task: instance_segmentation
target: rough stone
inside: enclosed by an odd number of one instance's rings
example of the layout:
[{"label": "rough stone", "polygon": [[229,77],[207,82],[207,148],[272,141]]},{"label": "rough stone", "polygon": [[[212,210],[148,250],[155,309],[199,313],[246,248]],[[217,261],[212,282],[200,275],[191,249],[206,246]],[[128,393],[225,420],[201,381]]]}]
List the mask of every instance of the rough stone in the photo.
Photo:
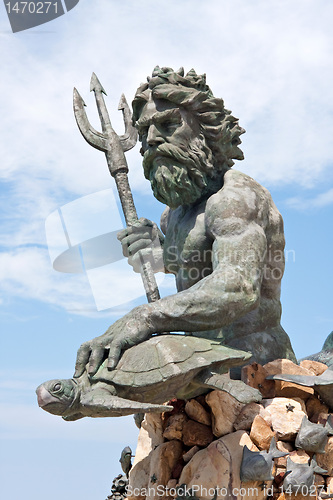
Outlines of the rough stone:
[{"label": "rough stone", "polygon": [[333,477],[326,477],[326,491],[331,494],[333,493]]},{"label": "rough stone", "polygon": [[200,449],[199,446],[194,446],[183,455],[183,461],[186,463],[188,463],[193,457]]},{"label": "rough stone", "polygon": [[183,441],[186,446],[206,446],[213,441],[214,437],[212,432],[211,427],[192,420],[189,420],[184,423],[183,430]]},{"label": "rough stone", "polygon": [[326,483],[325,480],[324,476],[320,474],[315,473],[314,476],[314,483],[317,487],[321,487],[321,489],[324,489]]},{"label": "rough stone", "polygon": [[287,441],[277,441],[276,445],[278,450],[284,452],[288,453],[292,452],[295,449],[292,443]]},{"label": "rough stone", "polygon": [[305,496],[301,494],[296,495],[294,494],[288,494],[282,493],[278,496],[277,500],[316,500],[317,498],[317,496],[312,494]]},{"label": "rough stone", "polygon": [[273,431],[277,432],[278,439],[284,441],[294,440],[300,428],[302,420],[305,415],[305,405],[303,401],[299,399],[293,399],[277,397],[273,399],[264,400],[263,404],[271,418]]},{"label": "rough stone", "polygon": [[323,363],[317,361],[309,360],[304,360],[300,362],[300,366],[308,370],[314,375],[318,376],[325,372],[326,371],[328,367]]},{"label": "rough stone", "polygon": [[250,430],[255,417],[261,413],[264,409],[260,404],[252,402],[246,405],[242,408],[234,423],[234,430]]},{"label": "rough stone", "polygon": [[[133,488],[143,489],[147,487],[149,480],[149,476],[151,452],[164,441],[163,437],[162,418],[160,414],[152,413],[146,413],[140,428],[135,456],[129,476],[129,486]],[[138,500],[143,500],[145,497],[138,496],[136,497],[129,497]]]},{"label": "rough stone", "polygon": [[184,463],[182,458],[180,458],[177,462],[175,466],[173,468],[171,472],[171,478],[174,479],[178,480],[180,476],[184,466]]},{"label": "rough stone", "polygon": [[[298,365],[287,359],[277,359],[273,361],[264,365],[263,369],[264,368],[269,375],[283,374],[294,375],[313,375],[310,371]],[[290,382],[280,381],[275,381],[275,393],[277,397],[291,397],[293,398],[297,397],[305,400],[311,396],[314,392],[313,388],[301,386]]]},{"label": "rough stone", "polygon": [[[327,475],[332,477],[333,473],[333,436],[332,436],[328,438],[328,441],[325,447],[325,453],[321,454],[316,453],[316,459],[319,466],[326,470],[327,470]],[[332,492],[333,494],[333,490],[332,488]]]},{"label": "rough stone", "polygon": [[[255,482],[241,483],[239,474],[243,453],[243,447],[246,446],[253,451],[258,451],[245,431],[237,431],[212,442],[206,449],[199,451],[184,468],[179,480],[179,484],[186,484],[188,488],[198,484],[202,486],[201,500],[211,500],[214,496],[214,490],[218,485],[216,500],[223,500],[231,498],[235,500],[264,500],[268,494],[260,487],[261,482]],[[236,494],[242,487],[250,492],[247,496]],[[251,487],[252,488],[257,488],[258,494],[251,495]],[[221,494],[225,490],[228,492],[226,496]],[[270,484],[266,483],[266,489]]]},{"label": "rough stone", "polygon": [[272,438],[276,436],[276,434],[264,419],[264,418],[259,415],[257,415],[254,420],[251,428],[250,435],[251,439],[257,447],[261,450],[269,450]]},{"label": "rough stone", "polygon": [[166,428],[168,420],[171,416],[175,414],[182,413],[185,407],[185,401],[180,399],[174,398],[169,401],[168,402],[167,404],[173,407],[173,410],[169,412],[164,412],[162,415],[162,420],[163,430]]},{"label": "rough stone", "polygon": [[[290,453],[294,451],[295,451],[294,447],[290,442],[276,441],[276,446],[278,450],[286,453]],[[285,473],[287,458],[287,456],[283,456],[285,457],[280,457],[275,460],[274,463],[275,461],[276,470],[278,470],[281,472],[282,469]],[[281,480],[282,484],[283,480]]]},{"label": "rough stone", "polygon": [[163,437],[166,439],[171,440],[177,439],[178,440],[182,440],[183,430],[184,423],[187,421],[187,416],[181,413],[179,414],[175,414],[170,416],[170,417],[167,421],[167,425],[163,433]]},{"label": "rough stone", "polygon": [[270,380],[265,380],[268,374],[264,367],[255,362],[250,365],[243,366],[241,373],[241,380],[246,383],[246,384],[259,390],[264,398],[273,398],[275,395],[275,382]]},{"label": "rough stone", "polygon": [[203,407],[210,415],[210,408],[206,401],[206,396],[207,395],[204,394],[200,395],[195,398]]},{"label": "rough stone", "polygon": [[211,416],[204,408],[199,402],[194,399],[192,399],[186,403],[185,407],[185,411],[189,418],[205,425],[211,425]]},{"label": "rough stone", "polygon": [[318,422],[314,422],[323,425],[325,425],[328,419],[330,414],[326,413],[319,413],[317,417],[316,415],[317,421]]},{"label": "rough stone", "polygon": [[150,461],[151,456],[149,455],[146,457],[141,459],[141,461],[133,465],[129,473],[129,491],[133,491],[132,495],[128,494],[128,500],[145,500],[145,495],[137,494],[139,495],[134,495],[134,493],[138,492],[145,491],[148,486],[149,481]]},{"label": "rough stone", "polygon": [[158,486],[162,486],[164,488],[172,477],[172,472],[177,463],[181,458],[183,450],[181,442],[177,440],[169,441],[162,444],[152,451],[151,455],[149,476],[147,500],[158,500],[164,497],[158,494]]},{"label": "rough stone", "polygon": [[273,461],[276,462],[273,469],[274,481],[274,483],[278,489],[281,485],[282,487],[283,480],[285,476],[286,471],[286,467],[279,466],[278,463],[277,465],[278,460]]},{"label": "rough stone", "polygon": [[163,436],[162,421],[161,414],[153,413],[146,413],[140,428],[135,456],[132,467],[133,467],[150,453],[155,447],[164,442]]},{"label": "rough stone", "polygon": [[299,449],[300,450],[295,450],[291,452],[289,456],[290,456],[291,460],[296,463],[303,464],[309,463],[310,456],[306,451]]},{"label": "rough stone", "polygon": [[232,432],[235,421],[244,405],[240,403],[233,397],[227,393],[222,391],[215,390],[206,395],[206,400],[212,411],[212,422],[213,434],[217,437],[221,437]]},{"label": "rough stone", "polygon": [[308,415],[308,419],[312,422],[317,424],[319,416],[322,413],[328,414],[329,410],[328,406],[323,403],[314,395],[309,398],[306,403],[306,410]]},{"label": "rough stone", "polygon": [[167,489],[172,489],[176,488],[178,482],[177,479],[170,479],[167,484]]}]

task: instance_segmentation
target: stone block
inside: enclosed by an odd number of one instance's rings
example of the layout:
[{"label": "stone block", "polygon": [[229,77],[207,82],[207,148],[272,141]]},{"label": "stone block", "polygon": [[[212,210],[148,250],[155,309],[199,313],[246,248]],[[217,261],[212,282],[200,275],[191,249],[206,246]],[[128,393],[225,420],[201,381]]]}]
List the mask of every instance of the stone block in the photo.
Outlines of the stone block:
[{"label": "stone block", "polygon": [[159,494],[162,490],[166,491],[166,486],[172,477],[172,472],[176,465],[182,457],[183,450],[182,443],[177,440],[166,442],[157,447],[151,454],[149,476],[147,500],[160,500],[166,496]]},{"label": "stone block", "polygon": [[180,413],[178,414],[171,415],[167,422],[167,424],[165,429],[163,433],[163,437],[168,440],[172,440],[176,439],[178,440],[182,440],[183,432],[183,428],[184,424],[187,420],[186,414]]},{"label": "stone block", "polygon": [[186,446],[202,446],[200,447],[206,446],[213,441],[214,437],[212,432],[211,427],[192,420],[189,420],[184,423],[183,430],[183,441]]},{"label": "stone block", "polygon": [[193,457],[200,449],[198,445],[194,446],[183,455],[183,461],[186,463],[188,463]]},{"label": "stone block", "polygon": [[235,421],[244,405],[240,403],[233,397],[224,391],[215,390],[206,395],[206,400],[212,411],[212,422],[213,434],[217,437],[221,437],[232,432],[233,430]]},{"label": "stone block", "polygon": [[263,400],[263,404],[271,418],[272,428],[277,434],[279,440],[286,441],[294,440],[300,428],[303,417],[306,415],[305,403],[300,399],[293,399],[278,397],[273,399]]},{"label": "stone block", "polygon": [[192,399],[186,403],[185,407],[185,411],[189,418],[205,425],[211,425],[211,416],[204,408],[199,402],[194,399]]},{"label": "stone block", "polygon": [[[313,375],[310,371],[298,365],[287,359],[278,359],[264,365],[263,367],[269,375],[283,374],[298,375]],[[313,388],[301,386],[293,383],[282,381],[275,381],[275,394],[277,397],[300,398],[304,400],[308,399],[314,392]]]},{"label": "stone block", "polygon": [[234,430],[250,430],[253,422],[256,416],[260,414],[264,409],[260,404],[252,402],[253,403],[246,404],[241,410],[234,423]]},{"label": "stone block", "polygon": [[318,376],[325,372],[328,368],[326,364],[320,362],[309,360],[304,360],[300,362],[300,366],[310,371],[312,375],[314,375]]},{"label": "stone block", "polygon": [[250,435],[251,439],[257,447],[261,450],[269,450],[272,438],[276,438],[276,432],[274,432],[265,420],[259,415],[257,415],[254,420],[251,428]]},{"label": "stone block", "polygon": [[306,403],[306,410],[308,415],[308,419],[312,422],[314,423],[318,423],[318,419],[320,414],[328,414],[329,410],[328,406],[321,402],[316,395],[312,395],[314,396],[310,396]]},{"label": "stone block", "polygon": [[[210,500],[214,497],[217,500],[224,500],[228,499],[239,500],[264,500],[267,496],[266,491],[262,489],[261,482],[255,482],[241,483],[239,475],[243,452],[243,448],[245,445],[253,451],[258,451],[245,431],[237,431],[212,442],[208,447],[196,453],[192,459],[184,468],[179,480],[179,484],[186,484],[187,488],[201,486],[201,490],[196,493],[197,497],[201,500]],[[266,483],[266,488],[270,487],[270,483]],[[214,490],[218,485],[218,491]]]}]

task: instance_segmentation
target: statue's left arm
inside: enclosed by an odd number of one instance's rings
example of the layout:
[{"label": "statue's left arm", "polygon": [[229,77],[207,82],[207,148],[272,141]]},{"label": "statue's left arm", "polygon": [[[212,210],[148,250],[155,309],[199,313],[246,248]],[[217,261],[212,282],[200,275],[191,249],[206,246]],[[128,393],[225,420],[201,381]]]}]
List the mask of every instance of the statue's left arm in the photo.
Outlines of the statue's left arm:
[{"label": "statue's left arm", "polygon": [[77,376],[84,369],[85,363],[89,360],[91,373],[95,373],[104,355],[105,348],[109,348],[109,368],[116,366],[122,351],[147,339],[154,333],[161,333],[167,331],[198,331],[213,330],[229,324],[259,306],[260,292],[267,246],[265,233],[262,222],[257,213],[263,213],[262,206],[260,211],[258,204],[266,201],[258,198],[254,189],[247,190],[230,187],[213,195],[208,201],[205,214],[207,235],[213,239],[212,253],[213,272],[188,289],[161,299],[156,302],[139,306],[114,323],[103,335],[83,344],[79,350],[77,361]]}]

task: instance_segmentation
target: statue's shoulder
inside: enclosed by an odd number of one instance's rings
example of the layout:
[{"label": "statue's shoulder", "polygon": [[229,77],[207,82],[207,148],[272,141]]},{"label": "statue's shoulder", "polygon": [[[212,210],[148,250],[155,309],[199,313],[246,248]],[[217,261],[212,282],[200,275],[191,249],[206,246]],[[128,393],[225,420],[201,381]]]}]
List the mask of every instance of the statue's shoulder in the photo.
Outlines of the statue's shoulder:
[{"label": "statue's shoulder", "polygon": [[225,173],[224,178],[224,184],[221,191],[226,191],[230,189],[238,191],[251,191],[261,196],[264,195],[271,197],[269,191],[254,179],[248,175],[244,173],[234,169],[230,169]]},{"label": "statue's shoulder", "polygon": [[270,201],[271,197],[269,191],[251,177],[244,173],[230,168],[224,175],[224,180],[222,188],[211,196],[209,200],[209,205],[226,202],[229,203],[233,201],[237,202],[242,199],[250,202],[267,200]]},{"label": "statue's shoulder", "polygon": [[237,170],[231,169],[226,172],[224,176],[224,182],[222,188],[208,199],[206,207],[206,217],[208,222],[212,218],[219,217],[223,219],[236,217],[250,221],[261,219],[264,212],[268,212],[272,203],[272,199],[268,190],[262,186],[251,177]]}]

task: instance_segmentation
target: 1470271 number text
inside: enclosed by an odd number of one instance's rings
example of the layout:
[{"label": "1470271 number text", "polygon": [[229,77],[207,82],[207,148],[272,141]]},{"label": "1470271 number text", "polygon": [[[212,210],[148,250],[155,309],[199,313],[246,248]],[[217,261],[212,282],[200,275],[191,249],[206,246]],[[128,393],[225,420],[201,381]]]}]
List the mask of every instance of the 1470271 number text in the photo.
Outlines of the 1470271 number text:
[{"label": "1470271 number text", "polygon": [[13,3],[10,2],[6,3],[6,6],[8,14],[14,13],[19,14],[29,13],[30,14],[45,14],[49,13],[50,9],[53,13],[58,14],[58,2],[36,2],[38,3],[23,1]]}]

